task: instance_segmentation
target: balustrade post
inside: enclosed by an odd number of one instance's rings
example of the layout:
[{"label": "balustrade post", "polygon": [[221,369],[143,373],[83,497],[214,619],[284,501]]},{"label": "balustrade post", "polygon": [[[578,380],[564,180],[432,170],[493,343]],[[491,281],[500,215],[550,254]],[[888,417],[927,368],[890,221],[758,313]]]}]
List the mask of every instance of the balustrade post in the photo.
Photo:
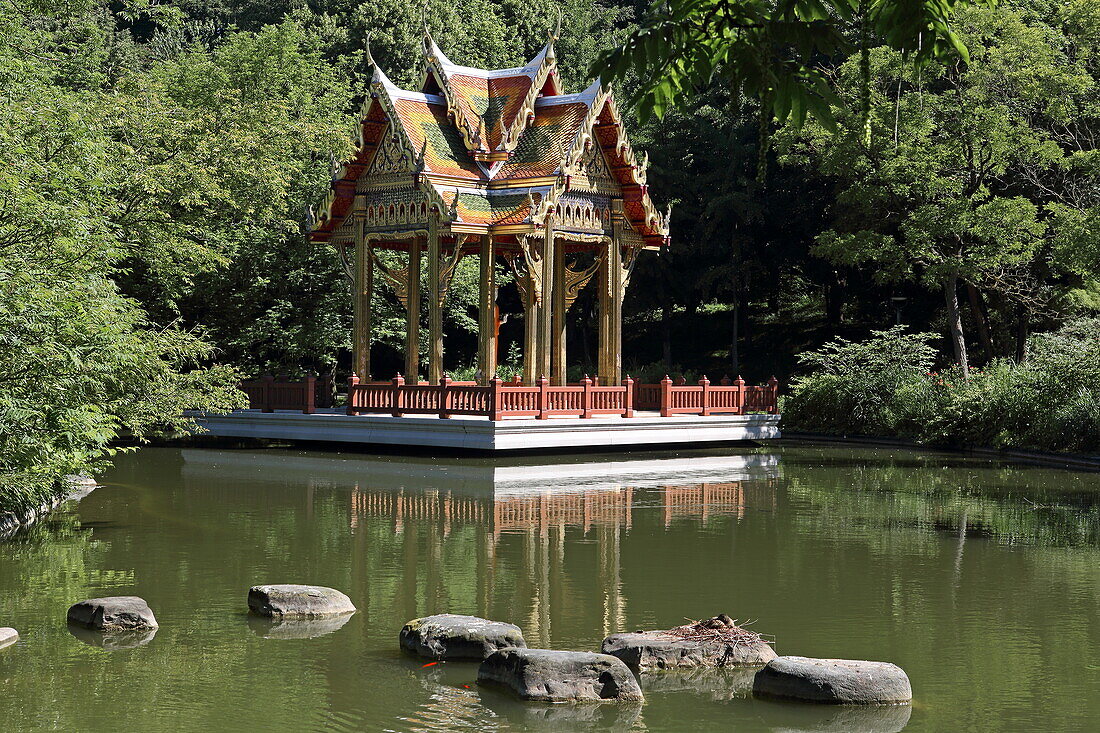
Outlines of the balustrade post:
[{"label": "balustrade post", "polygon": [[490,417],[491,421],[500,421],[503,417],[503,381],[498,377],[494,376],[490,381],[491,389],[489,409]]},{"label": "balustrade post", "polygon": [[261,381],[263,382],[261,393],[261,412],[270,413],[274,411],[273,404],[273,395],[274,389],[273,387],[275,379],[273,375],[268,374],[263,376]]},{"label": "balustrade post", "polygon": [[316,394],[316,386],[317,378],[316,374],[311,372],[307,374],[304,381],[305,393],[305,402],[303,410],[303,414],[314,414],[316,410],[316,404],[315,400]]},{"label": "balustrade post", "polygon": [[550,405],[549,396],[549,381],[545,376],[541,376],[536,382],[539,389],[538,396],[538,405],[539,413],[536,419],[547,419],[549,416]]},{"label": "balustrade post", "polygon": [[581,383],[583,390],[583,402],[582,406],[583,410],[581,417],[584,418],[592,418],[592,394],[591,390],[592,386],[592,381],[586,374],[581,381]]},{"label": "balustrade post", "polygon": [[708,416],[711,414],[710,409],[710,381],[705,375],[699,380],[699,384],[701,387],[701,416]]},{"label": "balustrade post", "polygon": [[634,381],[628,374],[623,383],[625,389],[624,402],[624,418],[632,418],[634,415]]},{"label": "balustrade post", "polygon": [[778,414],[778,387],[779,383],[776,377],[774,375],[768,380],[769,394],[769,401],[768,412],[771,414]]},{"label": "balustrade post", "polygon": [[660,382],[661,389],[660,400],[660,410],[662,418],[671,416],[671,395],[672,381],[667,374]]},{"label": "balustrade post", "polygon": [[346,415],[353,415],[357,414],[357,395],[360,378],[353,372],[348,378],[347,382],[348,386],[347,400]]},{"label": "balustrade post", "polygon": [[451,416],[448,410],[449,389],[452,379],[445,374],[440,380],[439,389],[439,417],[442,419],[449,419]]},{"label": "balustrade post", "polygon": [[746,397],[745,382],[739,374],[734,383],[736,387],[736,401],[735,403],[737,410],[736,414],[741,415],[745,414]]},{"label": "balustrade post", "polygon": [[394,378],[392,382],[391,413],[393,417],[402,417],[401,406],[401,393],[405,383],[404,377],[399,372]]}]

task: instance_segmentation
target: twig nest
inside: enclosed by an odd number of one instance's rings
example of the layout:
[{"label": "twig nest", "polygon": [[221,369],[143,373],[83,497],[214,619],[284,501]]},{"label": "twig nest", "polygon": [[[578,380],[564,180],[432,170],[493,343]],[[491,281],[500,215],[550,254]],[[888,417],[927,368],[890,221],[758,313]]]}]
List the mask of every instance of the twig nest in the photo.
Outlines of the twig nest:
[{"label": "twig nest", "polygon": [[637,671],[648,671],[679,668],[760,666],[777,657],[770,642],[761,635],[738,626],[735,620],[724,613],[711,618],[666,630],[640,631],[611,635],[602,642],[601,651],[617,657]]}]

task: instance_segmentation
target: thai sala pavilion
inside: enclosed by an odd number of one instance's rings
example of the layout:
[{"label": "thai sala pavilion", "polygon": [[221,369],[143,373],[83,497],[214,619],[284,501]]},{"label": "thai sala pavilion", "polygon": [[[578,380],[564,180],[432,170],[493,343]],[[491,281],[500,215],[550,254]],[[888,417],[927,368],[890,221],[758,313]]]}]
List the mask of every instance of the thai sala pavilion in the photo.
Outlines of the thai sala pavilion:
[{"label": "thai sala pavilion", "polygon": [[[646,250],[657,250],[668,243],[668,212],[657,212],[646,186],[646,159],[639,160],[632,149],[611,92],[597,81],[581,92],[568,95],[559,84],[554,47],[555,35],[529,63],[519,68],[484,70],[457,65],[447,58],[426,29],[423,41],[424,73],[418,91],[397,88],[373,59],[371,92],[362,109],[357,153],[335,170],[331,190],[317,214],[312,240],[331,243],[341,254],[354,286],[353,370],[365,380],[371,374],[372,292],[375,287],[389,287],[407,310],[405,379],[414,385],[420,376],[421,269],[427,267],[428,379],[435,385],[443,376],[443,305],[460,258],[477,255],[480,263],[478,369],[484,383],[496,373],[498,355],[495,262],[508,265],[524,306],[523,379],[528,386],[544,375],[553,384],[566,384],[566,313],[584,287],[599,288],[599,382],[617,386],[621,381],[622,302],[635,261]],[[386,265],[378,254],[381,249],[401,253],[401,266]]]}]

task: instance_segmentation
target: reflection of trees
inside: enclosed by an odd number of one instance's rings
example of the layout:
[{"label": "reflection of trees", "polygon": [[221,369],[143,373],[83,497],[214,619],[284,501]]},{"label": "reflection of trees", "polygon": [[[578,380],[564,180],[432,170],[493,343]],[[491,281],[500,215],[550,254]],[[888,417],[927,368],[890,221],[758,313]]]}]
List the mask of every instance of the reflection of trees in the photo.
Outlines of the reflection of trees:
[{"label": "reflection of trees", "polygon": [[848,460],[838,465],[836,461],[810,462],[801,457],[785,461],[790,496],[804,499],[828,512],[829,521],[853,524],[872,523],[877,526],[907,526],[965,536],[987,536],[1001,543],[1052,546],[1100,546],[1100,507],[1096,493],[1100,482],[1090,483],[1078,472],[1015,466],[994,466],[957,457],[902,452],[895,461],[885,460],[880,452],[861,460],[860,451],[853,451]]}]

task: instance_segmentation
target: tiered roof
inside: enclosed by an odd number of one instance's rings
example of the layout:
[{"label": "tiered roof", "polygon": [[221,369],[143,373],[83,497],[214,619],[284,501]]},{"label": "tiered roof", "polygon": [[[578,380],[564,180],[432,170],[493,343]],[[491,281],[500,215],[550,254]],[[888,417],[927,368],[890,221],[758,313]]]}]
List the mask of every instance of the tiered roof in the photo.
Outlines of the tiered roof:
[{"label": "tiered roof", "polygon": [[576,176],[584,176],[583,159],[598,146],[611,179],[621,191],[629,227],[651,247],[668,242],[667,216],[656,211],[646,186],[646,162],[636,160],[611,93],[598,80],[579,94],[562,94],[559,90],[553,38],[526,66],[499,70],[482,70],[453,64],[426,32],[423,46],[425,69],[420,91],[399,89],[371,59],[374,70],[371,95],[362,108],[358,153],[336,169],[330,194],[322,207],[313,238],[325,242],[343,226],[363,174],[387,139],[398,142],[413,180],[440,211],[451,232],[519,233],[537,228]]}]

